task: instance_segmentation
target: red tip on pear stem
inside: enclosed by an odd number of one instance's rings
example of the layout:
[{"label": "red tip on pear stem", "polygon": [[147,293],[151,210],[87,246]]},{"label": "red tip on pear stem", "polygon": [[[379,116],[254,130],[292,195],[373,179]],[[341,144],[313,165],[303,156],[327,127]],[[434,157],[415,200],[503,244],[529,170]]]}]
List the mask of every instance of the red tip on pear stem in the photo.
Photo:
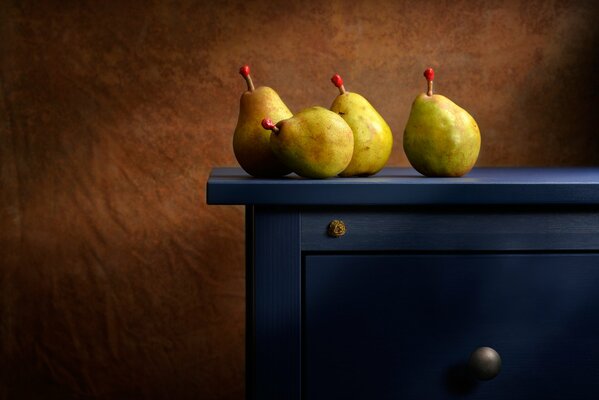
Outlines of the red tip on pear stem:
[{"label": "red tip on pear stem", "polygon": [[239,72],[246,81],[248,88],[249,91],[253,91],[255,88],[250,75],[250,67],[247,65],[245,65],[240,68]]},{"label": "red tip on pear stem", "polygon": [[428,88],[427,89],[427,93],[428,97],[433,95],[433,90],[434,70],[431,68],[427,68],[424,72],[424,74],[423,74],[427,81]]},{"label": "red tip on pear stem", "polygon": [[341,94],[344,94],[346,91],[343,84],[343,79],[337,74],[335,74],[331,79],[331,81],[339,90]]},{"label": "red tip on pear stem", "polygon": [[426,81],[430,81],[434,80],[434,70],[431,68],[427,68],[424,72],[424,77],[428,80]]},{"label": "red tip on pear stem", "polygon": [[247,65],[245,65],[240,68],[239,73],[244,77],[245,77],[249,76],[250,72],[250,67]]},{"label": "red tip on pear stem", "polygon": [[279,128],[274,124],[272,120],[268,118],[264,118],[261,123],[262,127],[266,130],[270,130],[276,133],[280,132],[279,131]]}]

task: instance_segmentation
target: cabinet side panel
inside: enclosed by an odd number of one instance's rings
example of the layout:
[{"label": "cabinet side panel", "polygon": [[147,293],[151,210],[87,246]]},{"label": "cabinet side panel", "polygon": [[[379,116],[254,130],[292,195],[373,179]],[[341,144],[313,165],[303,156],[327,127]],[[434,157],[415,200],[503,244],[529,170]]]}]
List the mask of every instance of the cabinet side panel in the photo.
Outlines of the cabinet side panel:
[{"label": "cabinet side panel", "polygon": [[255,379],[254,372],[255,370],[253,365],[255,358],[254,306],[254,206],[249,205],[245,207],[245,242],[246,258],[245,275],[246,283],[245,287],[246,293],[245,338],[245,396],[246,400],[254,400],[254,387]]},{"label": "cabinet side panel", "polygon": [[253,269],[253,312],[254,330],[252,370],[249,374],[255,381],[247,387],[252,387],[254,399],[300,399],[301,375],[301,263],[300,240],[300,217],[298,212],[285,208],[263,207],[254,207]]}]

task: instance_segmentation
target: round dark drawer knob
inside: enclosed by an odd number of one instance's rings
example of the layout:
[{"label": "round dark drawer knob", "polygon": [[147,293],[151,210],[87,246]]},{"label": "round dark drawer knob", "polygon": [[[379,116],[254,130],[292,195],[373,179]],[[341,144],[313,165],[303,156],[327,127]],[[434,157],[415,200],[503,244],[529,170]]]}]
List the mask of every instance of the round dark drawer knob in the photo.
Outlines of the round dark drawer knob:
[{"label": "round dark drawer knob", "polygon": [[489,380],[498,375],[501,369],[501,358],[495,350],[489,347],[478,347],[470,356],[468,365],[473,374],[480,380]]},{"label": "round dark drawer knob", "polygon": [[346,227],[343,221],[339,220],[334,220],[329,223],[327,231],[328,235],[332,237],[337,238],[342,236],[345,235],[346,231]]}]

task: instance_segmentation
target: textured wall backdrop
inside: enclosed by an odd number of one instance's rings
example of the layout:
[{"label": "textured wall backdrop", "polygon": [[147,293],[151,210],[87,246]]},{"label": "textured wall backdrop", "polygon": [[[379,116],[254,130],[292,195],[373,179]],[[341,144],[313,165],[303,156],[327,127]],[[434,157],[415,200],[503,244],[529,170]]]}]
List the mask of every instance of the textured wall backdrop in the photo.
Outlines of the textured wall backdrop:
[{"label": "textured wall backdrop", "polygon": [[6,1],[0,7],[0,399],[238,399],[243,397],[244,272],[243,259],[243,208],[206,206],[204,186],[211,167],[236,164],[231,145],[240,95],[246,86],[237,71],[241,63],[250,63],[256,84],[273,86],[293,110],[316,104],[328,106],[337,92],[328,80],[335,71],[343,75],[347,89],[365,94],[389,122],[396,140],[390,165],[408,165],[400,145],[412,98],[426,86],[421,72],[430,65],[436,68],[436,89],[469,110],[479,122],[484,140],[478,165],[554,166],[599,164],[599,136],[597,132],[599,19],[599,3],[591,1],[364,1],[189,1]]}]

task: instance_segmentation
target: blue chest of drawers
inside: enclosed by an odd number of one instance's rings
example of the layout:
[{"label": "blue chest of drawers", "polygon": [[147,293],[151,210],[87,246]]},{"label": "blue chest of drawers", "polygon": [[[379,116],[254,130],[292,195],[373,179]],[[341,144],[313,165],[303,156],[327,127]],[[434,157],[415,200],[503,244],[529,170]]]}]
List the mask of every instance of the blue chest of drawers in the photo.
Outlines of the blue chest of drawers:
[{"label": "blue chest of drawers", "polygon": [[[480,168],[461,178],[425,178],[406,168],[387,168],[375,177],[320,180],[289,178],[272,180],[252,179],[236,167],[214,169],[207,185],[208,204],[241,204],[246,206],[247,341],[246,346],[247,398],[256,400],[415,399],[599,399],[599,168]],[[483,346],[494,348],[499,358],[469,364],[470,353]],[[482,382],[475,377],[489,365],[500,371],[496,377]]]}]

